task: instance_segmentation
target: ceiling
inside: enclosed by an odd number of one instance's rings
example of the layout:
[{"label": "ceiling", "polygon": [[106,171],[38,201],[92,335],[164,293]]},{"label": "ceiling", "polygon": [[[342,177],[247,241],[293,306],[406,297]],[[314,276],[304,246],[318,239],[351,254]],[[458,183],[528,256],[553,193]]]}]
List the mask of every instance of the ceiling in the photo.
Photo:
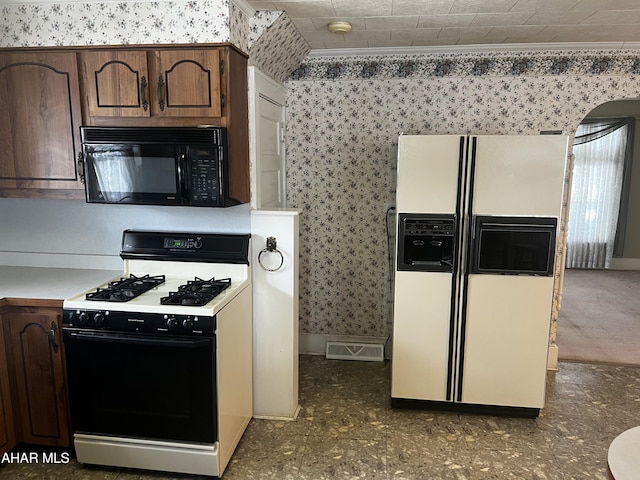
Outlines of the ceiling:
[{"label": "ceiling", "polygon": [[[312,49],[363,48],[425,46],[434,46],[576,42],[615,42],[622,47],[628,42],[640,42],[640,0],[290,0],[247,0],[255,10],[278,10],[286,12]],[[327,24],[332,21],[349,21],[353,28],[350,34],[334,34],[327,31]]]}]

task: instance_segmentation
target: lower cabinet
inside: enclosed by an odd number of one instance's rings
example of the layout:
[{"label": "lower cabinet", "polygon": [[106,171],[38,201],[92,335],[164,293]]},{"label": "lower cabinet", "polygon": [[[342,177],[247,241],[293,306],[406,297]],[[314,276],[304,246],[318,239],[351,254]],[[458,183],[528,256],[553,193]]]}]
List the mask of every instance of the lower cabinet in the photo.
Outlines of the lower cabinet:
[{"label": "lower cabinet", "polygon": [[61,329],[62,325],[62,309],[58,307],[40,306],[18,306],[13,305],[2,308],[2,322],[9,388],[12,395],[2,399],[9,403],[13,418],[14,442],[63,447],[71,447],[71,441]]},{"label": "lower cabinet", "polygon": [[0,454],[10,450],[16,445],[15,432],[13,422],[12,406],[10,396],[10,392],[8,372],[6,358],[6,350],[4,344],[4,339],[2,333],[2,317],[0,314]]}]

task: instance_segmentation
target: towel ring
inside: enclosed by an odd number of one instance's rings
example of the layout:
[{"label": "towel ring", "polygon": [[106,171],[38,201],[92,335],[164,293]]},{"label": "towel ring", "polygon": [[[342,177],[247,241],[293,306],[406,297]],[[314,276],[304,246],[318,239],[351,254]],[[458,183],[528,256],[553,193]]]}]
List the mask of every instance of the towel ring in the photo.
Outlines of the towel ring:
[{"label": "towel ring", "polygon": [[[276,237],[268,237],[266,240],[266,247],[259,252],[258,257],[258,262],[261,267],[265,270],[270,272],[274,272],[279,270],[283,267],[284,261],[284,255],[277,247]],[[262,256],[266,253],[271,253],[271,252],[279,254],[280,258],[280,264],[275,268],[267,268],[262,262]]]}]

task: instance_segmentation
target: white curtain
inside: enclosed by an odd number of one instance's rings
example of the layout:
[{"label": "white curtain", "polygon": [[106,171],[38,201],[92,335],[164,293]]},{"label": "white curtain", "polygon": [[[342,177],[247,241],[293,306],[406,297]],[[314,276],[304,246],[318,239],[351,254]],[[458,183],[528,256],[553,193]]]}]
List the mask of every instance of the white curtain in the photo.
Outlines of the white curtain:
[{"label": "white curtain", "polygon": [[576,144],[574,148],[575,159],[570,204],[570,215],[568,228],[566,268],[609,268],[613,253],[622,189],[628,125],[617,123],[615,130],[613,122],[600,121],[580,125],[576,133]]}]

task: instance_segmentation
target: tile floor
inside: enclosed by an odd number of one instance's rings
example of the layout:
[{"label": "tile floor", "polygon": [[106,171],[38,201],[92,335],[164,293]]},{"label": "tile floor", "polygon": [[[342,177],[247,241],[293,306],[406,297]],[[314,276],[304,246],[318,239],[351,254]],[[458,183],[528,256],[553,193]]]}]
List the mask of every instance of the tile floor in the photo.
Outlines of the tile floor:
[{"label": "tile floor", "polygon": [[[293,422],[257,420],[251,422],[229,466],[223,476],[224,480],[272,479],[276,480],[371,479],[399,480],[554,479],[607,479],[607,449],[612,440],[623,431],[640,424],[640,367],[573,363],[562,362],[559,371],[548,373],[547,404],[537,419],[525,419],[393,409],[389,407],[389,364],[328,360],[322,357],[302,356],[300,360],[300,401],[302,409],[299,419]],[[73,459],[68,465],[0,465],[0,479],[135,480],[196,479],[191,476],[79,466]]]}]

